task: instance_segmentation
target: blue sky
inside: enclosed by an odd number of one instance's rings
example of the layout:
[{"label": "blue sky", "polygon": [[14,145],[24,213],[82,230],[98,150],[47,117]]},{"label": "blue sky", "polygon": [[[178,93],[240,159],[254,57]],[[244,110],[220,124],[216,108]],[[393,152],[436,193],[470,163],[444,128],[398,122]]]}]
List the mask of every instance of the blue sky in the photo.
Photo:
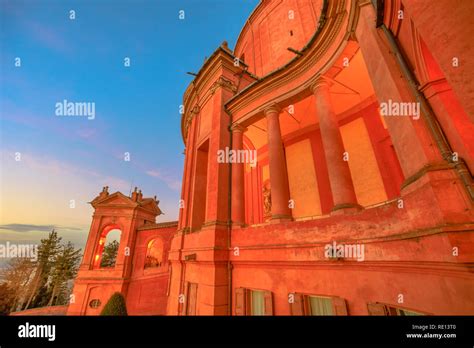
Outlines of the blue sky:
[{"label": "blue sky", "polygon": [[[131,186],[138,186],[147,197],[157,195],[165,215],[160,217],[160,221],[177,219],[181,184],[184,145],[181,138],[179,109],[184,91],[192,78],[186,71],[197,72],[206,58],[226,39],[232,48],[243,25],[258,1],[250,0],[59,1],[1,1],[0,26],[0,109],[1,113],[0,134],[1,161],[0,194],[0,240],[37,240],[45,236],[51,224],[66,238],[80,245],[85,242],[92,211],[87,203],[107,184],[112,192],[119,190],[128,195]],[[64,100],[75,102],[95,102],[95,120],[84,117],[55,117],[55,104]],[[125,56],[130,58],[131,67],[124,67]],[[130,153],[130,163],[123,160],[125,151]],[[185,20],[178,19],[180,9],[184,10]],[[21,58],[21,67],[15,67],[16,57]],[[70,208],[70,199],[76,200],[75,209]],[[16,152],[21,153],[21,161],[14,160]],[[75,11],[75,20],[70,19],[70,9]]]}]

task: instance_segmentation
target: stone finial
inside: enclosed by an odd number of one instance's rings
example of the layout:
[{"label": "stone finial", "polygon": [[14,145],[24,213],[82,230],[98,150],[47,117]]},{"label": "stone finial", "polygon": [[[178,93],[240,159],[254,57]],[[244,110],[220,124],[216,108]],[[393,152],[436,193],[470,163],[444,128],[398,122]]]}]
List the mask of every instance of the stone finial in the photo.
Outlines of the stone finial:
[{"label": "stone finial", "polygon": [[138,194],[137,189],[137,187],[135,187],[133,192],[132,193],[131,198],[133,201],[137,201]]},{"label": "stone finial", "polygon": [[102,190],[99,195],[99,199],[100,197],[101,199],[107,197],[109,195],[108,190],[108,186],[104,186]]}]

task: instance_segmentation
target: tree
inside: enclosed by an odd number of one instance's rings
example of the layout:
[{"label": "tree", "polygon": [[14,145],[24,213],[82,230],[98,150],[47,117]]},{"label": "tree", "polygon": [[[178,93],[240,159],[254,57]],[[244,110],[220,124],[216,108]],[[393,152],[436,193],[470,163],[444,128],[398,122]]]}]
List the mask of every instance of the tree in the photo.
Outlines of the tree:
[{"label": "tree", "polygon": [[15,294],[13,289],[9,287],[8,283],[4,282],[0,284],[0,315],[8,315],[13,309],[14,311],[14,302]]},{"label": "tree", "polygon": [[124,296],[119,292],[115,292],[108,301],[104,307],[100,314],[102,316],[128,316],[127,312],[125,300]]},{"label": "tree", "polygon": [[119,243],[115,240],[112,241],[105,245],[102,256],[100,267],[113,267],[115,266],[116,258],[118,253]]},{"label": "tree", "polygon": [[60,251],[55,257],[50,278],[49,284],[51,288],[51,295],[47,304],[49,306],[57,304],[58,300],[63,297],[65,291],[67,291],[67,286],[68,281],[74,278],[76,274],[81,255],[81,249],[76,250],[70,241],[66,245],[62,245]]},{"label": "tree", "polygon": [[[7,267],[0,271],[0,277],[4,282],[5,286],[0,289],[0,297],[4,296],[8,299],[9,307],[3,306],[0,311],[4,310],[14,311],[31,308],[61,304],[67,304],[68,297],[72,289],[72,281],[76,275],[81,255],[81,249],[76,250],[72,243],[63,244],[54,229],[46,239],[42,239],[38,248],[38,254],[35,261],[27,258],[14,258],[10,260]],[[7,297],[10,292],[14,294],[13,298]]]},{"label": "tree", "polygon": [[[46,239],[42,239],[39,247],[38,248],[38,258],[35,264],[36,265],[35,274],[30,286],[28,299],[24,309],[28,309],[35,299],[35,303],[39,303],[43,302],[43,299],[37,298],[40,289],[46,285],[49,279],[49,274],[54,262],[54,259],[60,248],[60,243],[62,238],[58,236],[56,231],[52,230]],[[46,295],[45,291],[41,292]]]},{"label": "tree", "polygon": [[51,289],[46,283],[39,288],[30,304],[30,308],[46,307],[44,306],[46,306],[51,295]]},{"label": "tree", "polygon": [[14,258],[9,261],[6,268],[2,270],[0,275],[4,282],[14,294],[14,296],[11,300],[11,311],[14,311],[22,307],[26,297],[28,288],[34,274],[35,266],[31,259],[25,258]]}]

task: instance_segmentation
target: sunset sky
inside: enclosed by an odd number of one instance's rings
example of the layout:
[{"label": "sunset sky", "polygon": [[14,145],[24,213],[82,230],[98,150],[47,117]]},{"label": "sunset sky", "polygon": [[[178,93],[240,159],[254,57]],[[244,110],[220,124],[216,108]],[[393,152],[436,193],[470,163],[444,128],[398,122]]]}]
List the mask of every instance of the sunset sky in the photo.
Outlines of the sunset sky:
[{"label": "sunset sky", "polygon": [[[192,79],[186,72],[197,72],[206,58],[226,39],[233,48],[240,31],[258,0],[52,1],[1,1],[0,24],[0,109],[1,113],[0,134],[1,169],[0,174],[0,242],[13,241],[33,242],[45,237],[54,226],[62,237],[82,247],[86,240],[92,212],[89,202],[108,184],[110,193],[118,191],[128,195],[132,186],[138,186],[146,197],[157,195],[164,214],[158,221],[175,220],[178,216],[178,201],[180,195],[184,145],[181,138],[179,106],[185,89]],[[95,103],[95,119],[90,120],[85,117],[59,117],[55,115],[55,104],[64,100]],[[131,162],[124,161],[124,152],[130,152]],[[124,67],[125,56],[130,58],[131,67]],[[185,11],[185,20],[178,19],[180,9]],[[21,58],[21,67],[15,67],[15,58]],[[75,11],[75,20],[70,19],[70,9]],[[21,154],[21,161],[15,161],[15,153]],[[70,208],[70,200],[75,200],[76,208]]]}]

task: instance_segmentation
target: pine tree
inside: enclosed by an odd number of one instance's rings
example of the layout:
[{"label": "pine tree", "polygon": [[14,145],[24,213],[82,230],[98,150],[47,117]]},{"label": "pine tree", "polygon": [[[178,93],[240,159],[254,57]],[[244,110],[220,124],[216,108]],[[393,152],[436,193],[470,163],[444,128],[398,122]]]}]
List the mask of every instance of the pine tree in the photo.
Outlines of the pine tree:
[{"label": "pine tree", "polygon": [[3,281],[1,290],[6,296],[11,292],[15,295],[11,298],[8,296],[9,306],[3,306],[2,312],[7,310],[14,311],[24,309],[61,304],[66,304],[70,293],[72,290],[72,282],[77,272],[81,255],[81,249],[76,250],[71,242],[64,244],[61,243],[61,237],[53,230],[46,239],[42,239],[38,248],[38,256],[36,261],[24,258],[17,258],[10,261],[6,269],[1,270],[0,276]]},{"label": "pine tree", "polygon": [[65,245],[61,245],[61,249],[54,259],[54,262],[51,273],[49,283],[51,290],[50,296],[47,305],[50,306],[58,303],[58,298],[63,297],[63,292],[68,288],[64,285],[67,285],[68,281],[74,278],[76,274],[79,261],[81,256],[80,249],[76,250],[71,242],[69,242]]},{"label": "pine tree", "polygon": [[[24,309],[28,309],[33,303],[33,299],[36,304],[44,301],[38,297],[39,291],[42,288],[47,285],[51,268],[54,262],[54,259],[60,248],[61,237],[58,237],[57,233],[54,229],[49,235],[47,239],[42,239],[39,247],[38,248],[38,257],[36,264],[35,274],[30,286],[28,293],[28,299]],[[42,290],[42,295],[47,295],[46,291]]]},{"label": "pine tree", "polygon": [[128,315],[124,296],[119,292],[115,292],[108,301],[104,307],[100,314],[102,316],[126,316]]},{"label": "pine tree", "polygon": [[116,240],[112,240],[114,241],[108,243],[104,248],[101,262],[100,267],[112,267],[115,265],[116,259],[118,252],[119,244]]}]

